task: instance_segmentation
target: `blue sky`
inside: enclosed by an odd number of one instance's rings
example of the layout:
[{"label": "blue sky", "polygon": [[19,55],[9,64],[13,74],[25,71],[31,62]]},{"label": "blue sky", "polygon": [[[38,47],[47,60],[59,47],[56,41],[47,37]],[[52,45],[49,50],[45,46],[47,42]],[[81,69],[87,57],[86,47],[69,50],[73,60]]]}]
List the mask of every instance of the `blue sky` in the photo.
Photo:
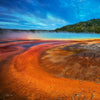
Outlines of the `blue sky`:
[{"label": "blue sky", "polygon": [[50,30],[58,28],[63,26],[73,24],[82,21],[86,21],[92,19],[100,18],[100,0],[0,0],[0,28],[18,29],[50,29]]}]

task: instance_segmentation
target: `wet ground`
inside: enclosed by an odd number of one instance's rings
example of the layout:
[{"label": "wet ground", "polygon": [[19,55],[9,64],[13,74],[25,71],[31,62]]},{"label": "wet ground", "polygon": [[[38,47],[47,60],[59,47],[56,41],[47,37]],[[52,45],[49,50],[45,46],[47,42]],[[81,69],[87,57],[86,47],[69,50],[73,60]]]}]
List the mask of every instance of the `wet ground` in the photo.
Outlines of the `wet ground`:
[{"label": "wet ground", "polygon": [[[100,83],[100,43],[94,43],[90,42],[92,43],[77,43],[61,47],[53,48],[55,49],[48,50],[45,52],[43,54],[40,61],[41,61],[41,66],[43,66],[44,70],[45,70],[50,73],[56,76],[57,77],[62,77],[67,78],[80,80],[87,81],[92,81],[98,83]],[[48,64],[49,62],[49,66]]]},{"label": "wet ground", "polygon": [[23,40],[5,41],[1,41],[0,46],[0,100],[60,100],[99,100],[100,98],[100,72],[100,40],[96,39],[98,40],[61,40],[63,41],[55,40]]}]

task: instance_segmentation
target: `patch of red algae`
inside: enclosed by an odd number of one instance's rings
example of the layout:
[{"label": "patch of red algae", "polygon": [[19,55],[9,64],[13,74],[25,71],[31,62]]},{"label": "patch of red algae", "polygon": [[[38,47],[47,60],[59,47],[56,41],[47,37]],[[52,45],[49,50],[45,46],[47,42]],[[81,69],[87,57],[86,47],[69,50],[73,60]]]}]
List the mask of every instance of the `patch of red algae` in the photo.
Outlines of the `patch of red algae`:
[{"label": "patch of red algae", "polygon": [[58,78],[48,73],[43,70],[39,63],[39,59],[40,55],[44,50],[57,46],[64,44],[65,43],[58,44],[55,43],[43,44],[36,46],[30,48],[30,49],[23,53],[15,56],[10,62],[9,64],[5,65],[1,73],[1,77],[3,77],[2,88],[1,92],[2,91],[8,91],[6,92],[11,93],[14,95],[8,100],[100,100],[100,84],[98,84],[91,82],[87,82],[78,80],[74,80],[63,78]]}]

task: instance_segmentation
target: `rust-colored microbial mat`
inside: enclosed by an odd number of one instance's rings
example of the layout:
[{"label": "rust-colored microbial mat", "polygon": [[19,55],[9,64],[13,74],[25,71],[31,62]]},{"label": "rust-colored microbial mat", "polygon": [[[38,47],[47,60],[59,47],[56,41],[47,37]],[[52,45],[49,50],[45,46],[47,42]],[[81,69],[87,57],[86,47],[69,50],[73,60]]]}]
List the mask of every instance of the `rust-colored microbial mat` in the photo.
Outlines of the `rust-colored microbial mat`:
[{"label": "rust-colored microbial mat", "polygon": [[46,41],[48,40],[24,40],[10,41],[6,43],[1,41],[0,46],[0,100],[100,100],[100,40],[96,38],[96,40],[65,40],[61,41],[53,40]]}]

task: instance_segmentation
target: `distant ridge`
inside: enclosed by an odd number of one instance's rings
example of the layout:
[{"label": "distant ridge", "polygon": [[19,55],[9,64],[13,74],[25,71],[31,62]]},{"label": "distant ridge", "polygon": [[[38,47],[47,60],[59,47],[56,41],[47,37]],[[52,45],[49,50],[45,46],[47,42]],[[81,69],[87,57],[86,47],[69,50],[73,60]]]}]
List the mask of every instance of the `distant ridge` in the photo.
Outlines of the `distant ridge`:
[{"label": "distant ridge", "polygon": [[46,32],[50,30],[37,30],[33,29],[29,30],[15,29],[4,29],[0,28],[0,34],[4,34],[10,31],[17,32]]},{"label": "distant ridge", "polygon": [[93,19],[88,21],[82,22],[80,22],[72,25],[68,25],[60,28],[58,28],[54,31],[58,32],[61,31],[76,32],[77,33],[82,32],[86,32],[90,33],[95,32],[96,33],[100,33],[100,19]]},{"label": "distant ridge", "polygon": [[59,32],[74,32],[78,33],[82,32],[91,33],[96,33],[100,34],[100,19],[92,19],[92,20],[81,22],[71,25],[67,25],[63,27],[55,29],[56,30],[40,30],[32,29],[28,30],[18,29],[4,29],[0,28],[0,34],[6,33],[8,31],[12,31],[16,32],[20,31],[31,32],[56,32],[54,31]]}]

